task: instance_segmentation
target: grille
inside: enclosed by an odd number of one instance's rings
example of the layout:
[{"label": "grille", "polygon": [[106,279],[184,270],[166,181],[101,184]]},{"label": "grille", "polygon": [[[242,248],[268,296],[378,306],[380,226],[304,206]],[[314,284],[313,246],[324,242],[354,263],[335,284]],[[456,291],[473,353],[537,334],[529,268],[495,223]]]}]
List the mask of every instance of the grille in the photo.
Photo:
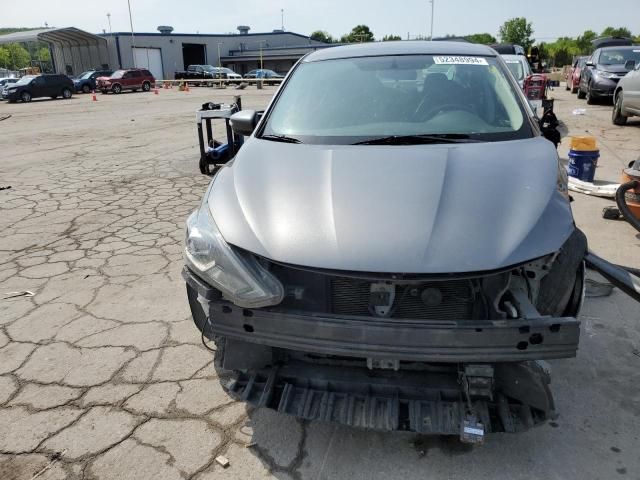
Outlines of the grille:
[{"label": "grille", "polygon": [[[396,284],[392,318],[436,320],[463,320],[472,318],[475,299],[473,287],[469,281],[461,280],[452,281],[432,282],[408,286]],[[335,314],[367,316],[371,316],[370,305],[370,282],[346,278],[331,278],[330,286],[331,312]],[[421,293],[426,289],[434,289],[440,292],[442,299],[437,305],[427,306],[421,297]]]}]

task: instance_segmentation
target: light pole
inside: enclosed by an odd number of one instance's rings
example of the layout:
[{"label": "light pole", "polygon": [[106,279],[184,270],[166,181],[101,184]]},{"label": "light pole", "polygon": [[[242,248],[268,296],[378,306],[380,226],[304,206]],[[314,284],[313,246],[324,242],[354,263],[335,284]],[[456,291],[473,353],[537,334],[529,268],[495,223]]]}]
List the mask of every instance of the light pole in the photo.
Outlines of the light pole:
[{"label": "light pole", "polygon": [[434,4],[435,0],[430,0],[431,4],[431,23],[430,38],[431,42],[433,40],[434,22]]},{"label": "light pole", "polygon": [[225,42],[219,42],[217,43],[218,57],[218,61],[220,80],[220,87],[222,87],[222,75],[221,56],[221,45],[225,44],[223,43]]},{"label": "light pole", "polygon": [[112,14],[108,13],[106,15],[108,19],[109,31],[110,37],[112,34],[111,17],[111,15]]},{"label": "light pole", "polygon": [[131,34],[132,44],[132,49],[133,63],[134,67],[137,67],[136,63],[135,52],[135,42],[133,26],[131,9],[130,0],[127,0],[128,4],[128,8],[130,21]]},{"label": "light pole", "polygon": [[284,31],[284,9],[281,9],[281,30]]}]

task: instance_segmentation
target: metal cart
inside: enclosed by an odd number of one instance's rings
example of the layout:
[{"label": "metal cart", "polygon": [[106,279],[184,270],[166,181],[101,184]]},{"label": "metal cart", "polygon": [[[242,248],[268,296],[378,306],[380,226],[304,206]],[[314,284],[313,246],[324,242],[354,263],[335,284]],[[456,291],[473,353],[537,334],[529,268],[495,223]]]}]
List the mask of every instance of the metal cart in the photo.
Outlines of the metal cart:
[{"label": "metal cart", "polygon": [[[243,142],[243,137],[234,133],[231,128],[230,121],[231,116],[242,109],[240,96],[236,96],[233,104],[218,104],[210,102],[203,105],[201,109],[196,112],[196,116],[200,153],[199,166],[201,173],[209,175],[214,173],[220,166],[225,164],[234,157],[241,146]],[[216,119],[224,120],[225,124],[227,143],[222,143],[215,140],[213,134],[212,120]],[[206,139],[203,130],[203,123],[205,123]]]}]

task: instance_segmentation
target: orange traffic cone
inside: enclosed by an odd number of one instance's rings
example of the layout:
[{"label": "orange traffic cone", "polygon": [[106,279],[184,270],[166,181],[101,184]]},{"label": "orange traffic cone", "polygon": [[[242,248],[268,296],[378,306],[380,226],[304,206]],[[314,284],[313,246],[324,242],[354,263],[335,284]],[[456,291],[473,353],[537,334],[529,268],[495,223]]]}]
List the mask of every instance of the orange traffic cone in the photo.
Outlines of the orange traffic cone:
[{"label": "orange traffic cone", "polygon": [[158,88],[156,87],[154,87],[154,94],[157,95],[159,94]]},{"label": "orange traffic cone", "polygon": [[168,89],[169,87],[168,83],[164,83],[163,86],[164,89]]},{"label": "orange traffic cone", "polygon": [[97,97],[95,91],[96,90],[92,90],[92,101],[96,102],[97,101]]},{"label": "orange traffic cone", "polygon": [[185,85],[185,92],[188,92],[186,93],[190,92],[190,90],[187,82]]}]

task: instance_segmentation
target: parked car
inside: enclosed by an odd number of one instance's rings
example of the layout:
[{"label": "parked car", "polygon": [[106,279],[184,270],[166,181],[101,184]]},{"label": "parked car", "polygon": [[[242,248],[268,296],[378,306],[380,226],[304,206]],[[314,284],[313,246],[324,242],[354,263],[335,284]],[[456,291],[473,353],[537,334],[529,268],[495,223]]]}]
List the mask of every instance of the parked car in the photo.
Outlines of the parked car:
[{"label": "parked car", "polygon": [[229,80],[234,81],[238,81],[242,80],[242,76],[231,69],[226,67],[222,67],[222,71],[226,74],[226,78]]},{"label": "parked car", "polygon": [[614,94],[614,105],[612,117],[613,123],[617,125],[625,125],[628,117],[635,116],[640,116],[640,61],[637,61],[632,69],[619,81]]},{"label": "parked car", "polygon": [[[227,76],[220,67],[216,67],[209,65],[189,65],[186,71],[176,71],[174,77],[177,80],[223,80],[227,78]],[[199,86],[203,84],[203,82],[198,82]]]},{"label": "parked car", "polygon": [[98,77],[96,81],[98,89],[105,95],[110,91],[113,93],[118,94],[125,90],[135,91],[140,90],[147,92],[155,85],[155,79],[149,70],[145,69],[125,69],[115,71],[110,77]]},{"label": "parked car", "polygon": [[258,70],[253,70],[244,75],[244,79],[254,79],[259,78],[263,79],[265,84],[272,85],[279,84],[281,80],[285,78],[284,76],[272,70],[264,69],[256,69]]},{"label": "parked car", "polygon": [[[428,434],[456,435],[466,442],[481,441],[487,432],[522,431],[555,417],[547,370],[534,360],[575,357],[579,339],[579,311],[583,296],[586,240],[573,221],[566,175],[553,144],[542,137],[529,105],[503,60],[491,48],[467,42],[373,42],[318,50],[301,60],[264,114],[246,109],[231,116],[232,129],[247,139],[232,162],[217,171],[199,208],[187,219],[184,275],[190,307],[198,330],[217,344],[214,362],[229,393],[252,404],[313,420],[329,421],[378,430],[405,430]],[[398,76],[423,80],[397,85],[380,80]]]},{"label": "parked car", "polygon": [[597,49],[587,61],[582,72],[578,93],[578,98],[582,99],[586,98],[588,103],[593,104],[598,98],[612,98],[619,80],[626,75],[629,70],[629,62],[640,63],[640,46],[620,46],[618,47],[608,47]]},{"label": "parked car", "polygon": [[528,77],[533,73],[526,57],[522,55],[502,55],[503,59],[505,62],[508,68],[522,89],[524,86],[524,80]]},{"label": "parked car", "polygon": [[4,90],[7,86],[17,82],[19,78],[10,78],[6,77],[8,78],[0,78],[0,99],[3,99],[3,92]]},{"label": "parked car", "polygon": [[97,89],[96,80],[99,77],[108,77],[113,74],[113,70],[89,70],[81,74],[73,80],[75,89],[76,93],[77,92],[89,93]]},{"label": "parked car", "polygon": [[578,92],[579,85],[582,71],[584,68],[588,58],[588,56],[580,56],[576,57],[570,70],[569,71],[565,80],[566,82],[566,90],[570,90],[574,94]]},{"label": "parked car", "polygon": [[30,102],[33,98],[48,97],[54,99],[60,96],[65,99],[71,98],[74,90],[73,83],[71,79],[65,75],[59,74],[44,74],[42,75],[27,75],[21,78],[15,83],[7,85],[3,91],[3,98],[11,102],[15,102],[19,100],[23,102]]}]

